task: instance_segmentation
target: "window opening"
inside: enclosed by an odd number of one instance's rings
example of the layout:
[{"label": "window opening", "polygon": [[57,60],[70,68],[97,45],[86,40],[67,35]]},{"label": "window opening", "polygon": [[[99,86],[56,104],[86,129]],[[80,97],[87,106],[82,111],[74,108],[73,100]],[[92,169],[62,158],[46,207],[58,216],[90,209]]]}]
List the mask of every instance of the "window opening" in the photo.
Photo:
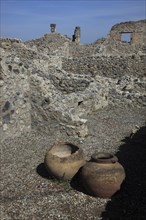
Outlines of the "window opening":
[{"label": "window opening", "polygon": [[131,41],[131,33],[121,33],[121,41],[126,43],[130,43]]}]

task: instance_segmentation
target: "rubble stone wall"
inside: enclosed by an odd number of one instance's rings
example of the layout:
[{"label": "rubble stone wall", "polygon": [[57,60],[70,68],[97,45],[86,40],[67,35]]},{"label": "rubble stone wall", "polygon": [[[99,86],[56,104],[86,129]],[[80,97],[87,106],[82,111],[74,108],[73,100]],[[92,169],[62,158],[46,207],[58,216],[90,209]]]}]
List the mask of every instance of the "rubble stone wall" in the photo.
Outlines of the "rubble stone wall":
[{"label": "rubble stone wall", "polygon": [[1,81],[0,79],[1,104],[0,109],[1,107],[1,138],[18,135],[25,132],[29,132],[31,128],[31,113],[30,94],[29,79],[29,75],[26,68],[18,56],[14,56],[10,53],[6,53],[1,49],[2,60],[1,63]]},{"label": "rubble stone wall", "polygon": [[[44,35],[42,38],[23,43],[21,40],[13,39],[1,39],[0,56],[1,61],[0,70],[0,130],[1,138],[13,137],[25,132],[29,132],[32,128],[44,130],[50,132],[55,132],[56,127],[60,127],[66,131],[68,135],[76,135],[83,138],[88,134],[88,115],[108,105],[118,105],[122,103],[126,105],[142,107],[146,107],[146,55],[140,48],[137,50],[129,44],[118,43],[120,30],[124,30],[125,24],[121,24],[112,28],[111,35],[106,39],[87,45],[80,45],[76,44],[66,37],[56,33]],[[132,38],[137,45],[141,42],[137,28]],[[138,23],[130,23],[127,27],[132,29],[125,29],[125,31],[133,30],[134,25],[141,27],[142,22]],[[118,33],[114,35],[115,39],[111,38],[113,33]],[[139,29],[142,34],[142,29]]]},{"label": "rubble stone wall", "polygon": [[62,68],[68,72],[76,73],[81,74],[82,73],[89,75],[97,75],[109,77],[113,78],[130,75],[138,76],[142,76],[146,75],[146,64],[145,66],[146,59],[146,55],[136,55],[132,54],[134,55],[116,56],[93,56],[77,58],[73,58],[65,59],[67,58],[62,59]]},{"label": "rubble stone wall", "polygon": [[62,68],[66,71],[73,74],[75,73],[89,75],[93,77],[97,76],[97,75],[102,77],[108,82],[109,86],[109,92],[108,96],[109,100],[109,103],[115,104],[120,102],[139,105],[144,107],[146,104],[146,90],[145,92],[146,84],[146,55],[132,55],[128,56],[112,56],[108,57],[98,56],[94,56],[83,58],[77,58],[63,59]]},{"label": "rubble stone wall", "polygon": [[28,132],[35,127],[46,130],[52,129],[56,126],[63,126],[67,131],[69,135],[73,134],[82,137],[86,136],[88,134],[87,121],[87,115],[99,109],[108,105],[108,84],[105,88],[106,82],[102,77],[98,76],[95,78],[82,74],[70,74],[62,69],[62,60],[56,55],[52,55],[52,56],[40,53],[30,48],[21,42],[7,47],[2,43],[1,50],[1,83],[2,93],[1,110],[2,116],[1,127],[2,137],[5,138],[11,136],[20,135],[21,133]]},{"label": "rubble stone wall", "polygon": [[[128,45],[129,44],[133,51],[137,51],[141,50],[143,51],[146,47],[146,39],[145,35],[146,25],[146,20],[139,20],[141,21],[136,21],[124,22],[117,24],[112,27],[110,32],[105,42],[105,45],[108,44],[117,49],[120,51],[127,52],[129,51],[125,49]],[[130,42],[122,42],[121,38],[121,34],[123,34],[124,33],[129,33],[131,34],[131,38]],[[122,50],[121,51],[119,45],[121,44],[125,45],[125,48]]]}]

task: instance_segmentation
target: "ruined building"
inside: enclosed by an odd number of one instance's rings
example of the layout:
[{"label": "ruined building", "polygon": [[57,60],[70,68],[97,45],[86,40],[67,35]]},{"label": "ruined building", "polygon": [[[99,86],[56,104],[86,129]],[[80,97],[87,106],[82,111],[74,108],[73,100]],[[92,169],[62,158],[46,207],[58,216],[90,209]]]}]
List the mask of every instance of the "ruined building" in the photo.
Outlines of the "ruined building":
[{"label": "ruined building", "polygon": [[51,32],[51,33],[55,33],[56,31],[56,24],[50,24]]},{"label": "ruined building", "polygon": [[[110,32],[108,36],[107,35],[106,43],[110,45],[114,48],[119,50],[119,51],[125,48],[125,52],[129,50],[130,51],[134,50],[132,51],[146,50],[146,20],[142,20],[138,21],[134,21],[124,22],[117,24],[112,27]],[[123,39],[125,38],[126,40]]]},{"label": "ruined building", "polygon": [[74,33],[74,35],[72,37],[72,41],[78,44],[80,43],[80,37],[81,33],[80,35],[81,30],[80,32],[80,27],[76,27]]},{"label": "ruined building", "polygon": [[[52,129],[59,125],[64,126],[68,133],[82,137],[88,135],[87,115],[92,113],[108,105],[114,105],[124,103],[133,106],[146,106],[146,95],[145,91],[146,85],[146,71],[145,66],[146,54],[144,49],[146,44],[145,39],[145,30],[146,20],[121,23],[113,26],[107,38],[101,41],[86,45],[80,45],[80,28],[76,26],[73,38],[73,40],[63,35],[56,33],[56,25],[51,23],[51,34],[46,34],[40,38],[25,42],[15,39],[1,39],[0,54],[1,58],[0,75],[0,128],[3,138],[10,136],[20,135],[22,133],[30,131],[34,126],[44,129]],[[130,33],[130,42],[123,42],[120,35]]]}]

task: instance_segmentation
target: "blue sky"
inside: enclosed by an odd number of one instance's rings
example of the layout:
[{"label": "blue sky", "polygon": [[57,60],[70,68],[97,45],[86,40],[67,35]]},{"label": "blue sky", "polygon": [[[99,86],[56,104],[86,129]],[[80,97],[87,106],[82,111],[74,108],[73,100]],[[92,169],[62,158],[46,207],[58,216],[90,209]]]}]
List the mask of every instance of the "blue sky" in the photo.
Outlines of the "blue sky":
[{"label": "blue sky", "polygon": [[82,1],[78,0],[70,0],[66,1],[62,0],[53,0],[55,1],[47,0],[1,0],[1,37],[9,37],[21,39],[25,41],[26,40],[38,38],[42,36],[46,33],[50,33],[50,23],[56,23],[57,27],[57,32],[61,34],[65,34],[71,37],[73,33],[76,26],[81,26],[81,43],[88,43],[93,42],[98,39],[102,37],[106,37],[111,28],[114,24],[126,21],[134,21],[146,18],[146,0],[86,0]]}]

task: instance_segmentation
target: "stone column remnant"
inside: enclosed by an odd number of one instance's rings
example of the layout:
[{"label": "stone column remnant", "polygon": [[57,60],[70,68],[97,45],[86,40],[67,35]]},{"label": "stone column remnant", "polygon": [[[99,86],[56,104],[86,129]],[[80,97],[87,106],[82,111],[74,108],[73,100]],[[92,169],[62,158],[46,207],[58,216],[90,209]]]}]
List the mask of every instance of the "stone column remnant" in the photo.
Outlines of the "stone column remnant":
[{"label": "stone column remnant", "polygon": [[79,44],[80,42],[80,27],[76,27],[74,33],[74,35],[72,37],[72,41]]},{"label": "stone column remnant", "polygon": [[50,24],[51,32],[52,33],[56,32],[56,24]]}]

